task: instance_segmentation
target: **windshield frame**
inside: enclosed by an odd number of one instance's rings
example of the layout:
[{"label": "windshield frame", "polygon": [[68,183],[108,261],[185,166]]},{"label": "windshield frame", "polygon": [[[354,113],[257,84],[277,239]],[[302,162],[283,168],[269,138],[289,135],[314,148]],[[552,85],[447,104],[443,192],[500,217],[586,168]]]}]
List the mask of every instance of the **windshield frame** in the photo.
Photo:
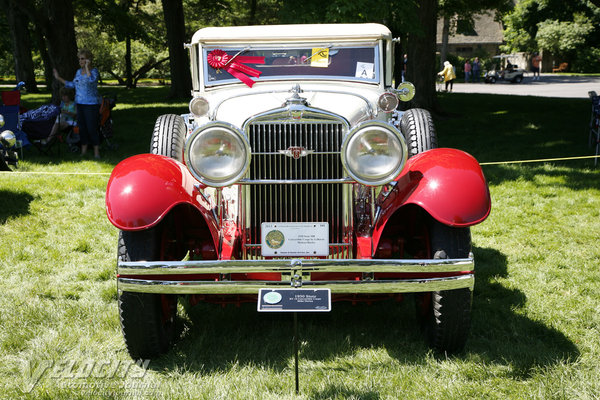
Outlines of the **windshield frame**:
[{"label": "windshield frame", "polygon": [[[211,51],[218,49],[231,54],[247,55],[249,50],[263,50],[267,51],[278,50],[287,51],[304,50],[318,48],[328,48],[331,52],[340,49],[369,48],[373,49],[374,78],[361,78],[353,76],[311,75],[288,75],[266,76],[259,78],[251,78],[256,82],[299,81],[313,80],[322,81],[353,82],[374,85],[380,85],[383,78],[382,40],[373,40],[369,41],[346,42],[290,43],[253,43],[252,45],[230,44],[219,45],[214,43],[201,45],[199,50],[194,55],[198,63],[198,81],[204,89],[210,89],[242,83],[238,79],[230,75],[225,71],[221,71],[231,77],[214,81],[209,81],[210,72],[215,71],[208,65],[207,56]],[[257,65],[249,64],[252,68]]]}]

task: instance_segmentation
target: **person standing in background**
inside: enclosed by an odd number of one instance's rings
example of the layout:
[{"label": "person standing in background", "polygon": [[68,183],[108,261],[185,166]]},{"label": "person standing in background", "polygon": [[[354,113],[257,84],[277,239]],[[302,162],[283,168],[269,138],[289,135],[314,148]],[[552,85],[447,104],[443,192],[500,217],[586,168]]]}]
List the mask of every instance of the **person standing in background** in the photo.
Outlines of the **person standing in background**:
[{"label": "person standing in background", "polygon": [[448,91],[448,87],[450,86],[450,91],[452,91],[453,87],[453,83],[456,77],[456,75],[454,71],[454,67],[452,65],[449,61],[445,61],[444,64],[444,69],[440,72],[437,74],[444,77],[445,87],[445,91]]},{"label": "person standing in background", "polygon": [[465,83],[468,83],[471,79],[471,75],[472,67],[470,62],[469,59],[466,59],[464,66],[465,79]]},{"label": "person standing in background", "polygon": [[473,82],[479,82],[480,72],[480,66],[481,68],[480,62],[478,57],[475,57],[475,58],[472,65],[472,78]]},{"label": "person standing in background", "polygon": [[540,81],[540,66],[542,59],[539,53],[534,53],[534,55],[531,61],[531,68],[533,75],[533,80],[536,80],[536,76],[538,81],[539,79]]},{"label": "person standing in background", "polygon": [[79,128],[81,148],[81,156],[86,155],[89,145],[92,145],[95,159],[100,159],[99,148],[99,135],[98,128],[100,103],[101,103],[97,88],[99,77],[99,73],[97,69],[92,67],[92,53],[86,49],[79,49],[78,56],[80,69],[78,69],[72,81],[67,81],[59,75],[56,69],[53,70],[54,77],[67,87],[75,89],[75,101],[77,109],[77,124]]}]

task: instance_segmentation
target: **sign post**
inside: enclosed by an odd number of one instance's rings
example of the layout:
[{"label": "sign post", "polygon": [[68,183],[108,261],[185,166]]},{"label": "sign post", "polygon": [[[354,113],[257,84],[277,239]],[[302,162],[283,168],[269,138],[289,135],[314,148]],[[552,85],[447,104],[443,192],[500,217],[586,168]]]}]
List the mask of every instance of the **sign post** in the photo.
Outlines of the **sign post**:
[{"label": "sign post", "polygon": [[299,394],[299,351],[298,316],[298,312],[327,312],[331,311],[331,293],[330,289],[311,289],[295,288],[273,289],[264,288],[259,290],[257,309],[260,312],[293,312],[293,343],[295,362],[295,383],[296,393]]}]

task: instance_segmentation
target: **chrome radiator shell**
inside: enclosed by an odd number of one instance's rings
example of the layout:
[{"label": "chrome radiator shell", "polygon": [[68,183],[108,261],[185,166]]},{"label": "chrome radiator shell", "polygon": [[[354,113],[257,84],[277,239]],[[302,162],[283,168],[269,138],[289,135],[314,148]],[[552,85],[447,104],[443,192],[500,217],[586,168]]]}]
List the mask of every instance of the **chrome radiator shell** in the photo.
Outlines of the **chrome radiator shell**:
[{"label": "chrome radiator shell", "polygon": [[351,210],[352,184],[341,163],[340,150],[344,136],[348,131],[348,123],[343,119],[334,115],[316,111],[306,107],[292,107],[255,117],[243,126],[252,150],[252,160],[248,173],[242,182],[241,217],[243,234],[242,259],[262,259],[260,248],[260,223],[265,222],[329,222],[330,258],[344,259],[352,258],[352,214]]}]

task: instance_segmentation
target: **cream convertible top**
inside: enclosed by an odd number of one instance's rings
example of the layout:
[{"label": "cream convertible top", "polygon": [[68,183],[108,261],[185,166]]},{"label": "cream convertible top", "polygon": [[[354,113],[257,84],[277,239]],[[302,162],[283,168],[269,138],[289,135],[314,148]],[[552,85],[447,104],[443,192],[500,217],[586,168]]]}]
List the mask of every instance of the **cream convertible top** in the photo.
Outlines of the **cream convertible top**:
[{"label": "cream convertible top", "polygon": [[192,37],[192,44],[203,43],[220,43],[279,42],[324,40],[329,41],[345,41],[391,39],[391,32],[385,25],[369,23],[367,24],[317,24],[295,25],[267,25],[223,27],[209,27],[198,30]]}]

